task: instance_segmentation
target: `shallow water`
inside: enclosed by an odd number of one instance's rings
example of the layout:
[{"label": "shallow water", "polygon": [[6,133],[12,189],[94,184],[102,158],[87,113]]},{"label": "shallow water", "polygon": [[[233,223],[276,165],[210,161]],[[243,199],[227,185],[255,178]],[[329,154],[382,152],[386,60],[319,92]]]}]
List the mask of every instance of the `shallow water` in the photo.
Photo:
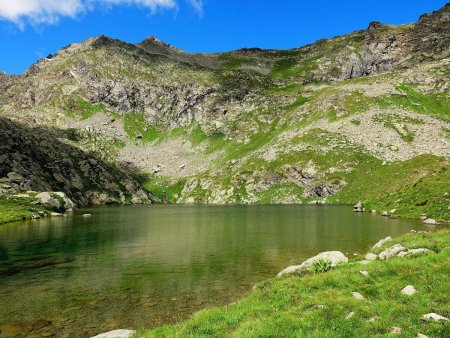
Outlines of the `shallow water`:
[{"label": "shallow water", "polygon": [[[350,255],[366,252],[378,239],[425,228],[420,222],[412,220],[394,220],[371,214],[355,214],[347,206],[202,206],[160,205],[154,206],[103,207],[82,210],[69,217],[37,220],[0,226],[0,338],[16,334],[30,336],[55,335],[59,337],[86,337],[117,328],[147,328],[184,319],[197,309],[230,303],[247,294],[255,283],[271,277],[288,265],[296,264],[322,251],[339,250]],[[82,218],[81,213],[93,213],[91,218]]]}]

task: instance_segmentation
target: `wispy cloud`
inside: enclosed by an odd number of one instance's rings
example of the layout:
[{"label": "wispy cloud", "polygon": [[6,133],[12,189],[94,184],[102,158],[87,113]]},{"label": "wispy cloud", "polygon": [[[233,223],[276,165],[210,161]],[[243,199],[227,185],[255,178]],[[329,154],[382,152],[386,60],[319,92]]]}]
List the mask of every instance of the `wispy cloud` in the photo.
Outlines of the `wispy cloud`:
[{"label": "wispy cloud", "polygon": [[204,10],[204,5],[202,0],[189,0],[189,2],[195,10],[200,17],[203,16]]},{"label": "wispy cloud", "polygon": [[[57,23],[61,17],[67,17],[74,18],[83,13],[107,6],[108,7],[119,5],[124,5],[137,6],[148,9],[154,14],[158,9],[178,9],[177,0],[0,0],[0,20],[12,22],[17,25],[22,29],[28,24],[36,25]],[[188,0],[199,16],[203,15],[203,0]]]}]

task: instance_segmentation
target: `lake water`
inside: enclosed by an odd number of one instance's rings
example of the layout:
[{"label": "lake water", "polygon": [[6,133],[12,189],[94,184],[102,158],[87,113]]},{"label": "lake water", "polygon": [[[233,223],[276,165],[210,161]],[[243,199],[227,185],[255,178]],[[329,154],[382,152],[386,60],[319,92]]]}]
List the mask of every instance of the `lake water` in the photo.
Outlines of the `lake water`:
[{"label": "lake water", "polygon": [[[208,307],[227,304],[249,293],[254,284],[274,276],[282,269],[323,251],[339,250],[351,256],[355,253],[365,253],[376,241],[389,235],[396,236],[410,231],[424,229],[424,225],[414,220],[394,220],[371,214],[356,214],[347,206],[204,206],[158,205],[154,206],[103,207],[82,210],[69,217],[51,218],[0,226],[0,337],[15,335],[33,336],[86,337],[117,328],[148,328],[185,319],[196,310]],[[82,218],[81,213],[92,213],[92,218]]]}]

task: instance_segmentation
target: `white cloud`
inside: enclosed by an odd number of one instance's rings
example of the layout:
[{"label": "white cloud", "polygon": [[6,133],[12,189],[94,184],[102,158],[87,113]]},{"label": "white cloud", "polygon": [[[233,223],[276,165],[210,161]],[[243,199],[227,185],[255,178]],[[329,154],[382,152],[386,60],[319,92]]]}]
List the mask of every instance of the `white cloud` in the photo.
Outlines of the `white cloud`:
[{"label": "white cloud", "polygon": [[201,0],[189,0],[189,2],[195,10],[199,16],[203,16],[203,6],[204,8],[203,1]]},{"label": "white cloud", "polygon": [[[123,5],[137,6],[147,8],[153,13],[160,9],[173,9],[177,8],[177,0],[0,0],[0,20],[4,20],[12,22],[23,28],[27,22],[35,25],[56,23],[61,17],[69,17],[73,18],[82,13],[97,8],[106,6]],[[203,15],[203,0],[188,0],[199,16]]]}]

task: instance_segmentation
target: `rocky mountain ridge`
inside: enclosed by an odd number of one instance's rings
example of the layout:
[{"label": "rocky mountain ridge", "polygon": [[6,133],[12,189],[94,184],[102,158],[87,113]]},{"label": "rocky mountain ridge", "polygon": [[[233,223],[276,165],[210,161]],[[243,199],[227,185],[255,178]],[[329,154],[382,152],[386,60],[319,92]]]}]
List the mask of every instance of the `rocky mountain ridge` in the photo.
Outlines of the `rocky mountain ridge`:
[{"label": "rocky mountain ridge", "polygon": [[[382,201],[380,208],[393,204],[390,195],[401,194],[406,205],[396,208],[410,214],[409,204],[424,202],[415,200],[415,191],[404,192],[408,187],[448,180],[449,135],[449,95],[448,80],[450,41],[450,3],[438,11],[421,16],[417,23],[395,26],[374,22],[365,30],[285,51],[251,48],[216,54],[188,54],[151,36],[139,44],[131,44],[103,36],[68,46],[36,63],[21,76],[0,75],[0,114],[6,124],[22,125],[33,135],[35,128],[49,128],[56,131],[52,136],[59,140],[70,134],[70,145],[104,163],[127,177],[134,176],[161,199],[166,193],[171,202],[198,203],[352,203],[362,199],[372,203]],[[116,202],[122,202],[119,191],[128,196],[143,196],[132,178],[134,189],[115,189]],[[72,185],[59,186],[54,178],[40,175],[44,183],[73,195]],[[448,198],[436,195],[440,218],[448,218]],[[79,189],[81,204],[106,202],[110,199],[89,198]],[[10,155],[0,171],[5,178],[11,168]],[[416,212],[428,212],[430,199]],[[409,176],[404,180],[394,176],[395,170]],[[34,175],[16,166],[19,175]],[[122,178],[113,176],[110,181],[120,185]],[[435,194],[443,194],[445,189],[440,185]],[[391,180],[387,188],[380,179]],[[101,182],[95,188],[102,191]]]}]

